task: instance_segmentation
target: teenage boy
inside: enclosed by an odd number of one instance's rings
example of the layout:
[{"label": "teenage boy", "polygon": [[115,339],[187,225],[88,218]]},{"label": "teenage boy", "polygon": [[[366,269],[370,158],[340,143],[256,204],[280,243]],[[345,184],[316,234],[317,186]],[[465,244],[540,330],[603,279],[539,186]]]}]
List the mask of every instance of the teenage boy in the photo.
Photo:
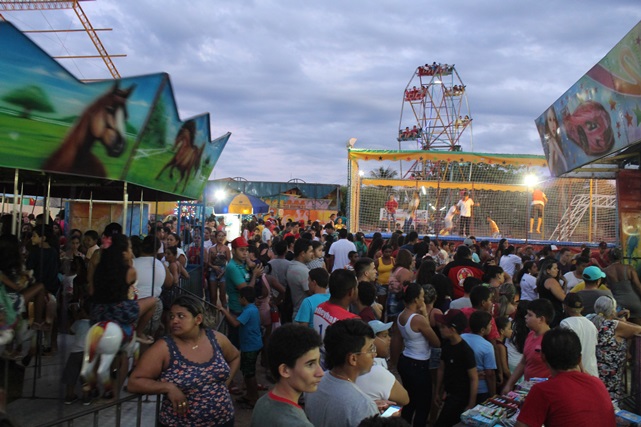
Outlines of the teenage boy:
[{"label": "teenage boy", "polygon": [[495,371],[497,368],[494,347],[485,338],[491,330],[491,324],[492,316],[488,312],[482,311],[476,311],[469,317],[469,326],[472,332],[462,334],[461,338],[473,349],[479,378],[476,403],[481,403],[490,397],[496,395],[496,375]]},{"label": "teenage boy", "polygon": [[293,426],[302,427],[313,427],[312,423],[308,420],[303,410],[298,404],[301,394],[315,392],[324,374],[320,364],[320,354],[321,338],[314,330],[304,326],[287,323],[273,332],[267,345],[267,356],[269,371],[276,380],[276,384],[272,390],[258,400],[252,414],[251,426],[255,427],[267,425],[277,427]]},{"label": "teenage boy", "polygon": [[329,273],[323,268],[314,268],[308,272],[309,282],[309,291],[313,293],[312,295],[304,299],[295,317],[295,322],[306,325],[313,329],[313,319],[316,308],[321,304],[329,300],[330,296],[328,292]]},{"label": "teenage boy", "polygon": [[523,355],[521,359],[504,388],[502,393],[505,394],[512,390],[518,379],[522,376],[527,381],[534,377],[539,378],[549,378],[551,373],[541,356],[541,344],[543,337],[550,329],[549,324],[554,320],[554,308],[549,300],[545,299],[536,299],[528,304],[525,320],[526,325],[530,330],[524,345]]},{"label": "teenage boy", "polygon": [[379,413],[376,403],[359,388],[355,383],[357,377],[371,371],[376,353],[375,336],[371,327],[359,319],[347,319],[335,323],[328,327],[324,339],[324,345],[326,352],[326,360],[329,371],[322,379],[315,393],[306,394],[305,411],[313,425],[317,427],[356,426],[364,419]]},{"label": "teenage boy", "polygon": [[[470,299],[472,306],[471,308],[465,308],[461,309],[467,318],[469,325],[469,320],[472,314],[477,311],[483,311],[492,314],[493,307],[492,296],[492,290],[486,286],[475,286],[470,293]],[[494,319],[491,315],[491,327],[488,333],[485,337],[492,345],[495,345],[500,336]],[[465,333],[471,332],[469,327],[464,330]]]},{"label": "teenage boy", "polygon": [[[340,320],[359,317],[349,311],[349,306],[357,300],[358,296],[358,290],[356,278],[353,272],[346,270],[336,270],[329,275],[329,288],[330,296],[329,300],[318,305],[314,313],[313,320],[313,327],[324,339],[324,335],[329,326]],[[322,348],[321,350],[321,360],[324,359]]]},{"label": "teenage boy", "polygon": [[450,309],[444,314],[436,314],[435,319],[438,324],[443,343],[440,363],[437,374],[435,401],[439,405],[444,401],[441,412],[434,427],[450,427],[460,422],[460,416],[465,410],[475,406],[478,386],[478,376],[474,352],[470,346],[462,339],[460,334],[464,331],[468,324],[466,316],[460,310]]},{"label": "teenage boy", "polygon": [[614,427],[616,423],[613,405],[609,395],[603,383],[599,379],[587,374],[580,372],[579,365],[581,361],[581,344],[578,337],[573,331],[562,328],[556,328],[546,333],[542,340],[541,347],[542,358],[547,363],[553,375],[549,380],[534,385],[527,396],[517,419],[516,427],[555,426],[567,426],[571,425],[586,426]]},{"label": "teenage boy", "polygon": [[243,374],[246,387],[246,395],[238,399],[238,403],[252,410],[258,399],[258,385],[256,379],[256,364],[259,352],[262,348],[262,333],[260,323],[260,315],[257,307],[255,303],[256,299],[255,289],[250,286],[239,289],[240,303],[243,309],[241,314],[237,317],[219,303],[217,307],[224,315],[226,319],[233,327],[240,328],[239,334],[241,357],[241,364],[240,369]]}]

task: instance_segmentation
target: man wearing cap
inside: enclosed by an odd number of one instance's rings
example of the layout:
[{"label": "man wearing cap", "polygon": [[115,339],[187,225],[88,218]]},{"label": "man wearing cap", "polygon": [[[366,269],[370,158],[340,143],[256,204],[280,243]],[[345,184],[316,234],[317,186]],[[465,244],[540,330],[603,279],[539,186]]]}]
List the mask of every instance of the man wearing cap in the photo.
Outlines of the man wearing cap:
[{"label": "man wearing cap", "polygon": [[358,377],[355,383],[362,391],[375,401],[390,401],[399,406],[404,406],[409,403],[409,397],[405,388],[388,369],[387,362],[390,352],[391,337],[389,331],[394,322],[384,323],[378,320],[373,320],[368,323],[376,335],[374,342],[377,352],[371,371]]},{"label": "man wearing cap", "polygon": [[582,371],[598,378],[598,372],[596,356],[596,348],[598,332],[595,325],[588,319],[582,315],[583,306],[583,302],[580,295],[576,293],[570,293],[565,298],[563,302],[563,307],[564,311],[568,317],[561,321],[560,326],[574,331],[577,335],[581,343],[582,353],[581,363]]},{"label": "man wearing cap", "polygon": [[594,313],[594,304],[599,297],[604,296],[614,297],[613,296],[610,290],[604,290],[599,288],[602,279],[606,277],[605,273],[597,266],[589,266],[583,270],[583,276],[585,288],[575,293],[580,295],[584,306],[583,315],[586,315]]},{"label": "man wearing cap", "polygon": [[475,251],[474,249],[475,241],[473,238],[469,237],[464,239],[464,245],[469,247],[472,252],[472,260],[476,263],[480,263],[481,261],[479,256]]},{"label": "man wearing cap", "polygon": [[[240,302],[239,290],[247,286],[253,286],[257,278],[261,276],[263,272],[263,268],[261,263],[257,263],[250,273],[246,262],[248,255],[248,244],[244,237],[238,237],[232,241],[232,258],[228,264],[225,273],[225,280],[227,285],[228,301],[228,305],[229,311],[237,317],[242,313],[243,308]],[[239,329],[229,325],[228,339],[239,349]]]}]

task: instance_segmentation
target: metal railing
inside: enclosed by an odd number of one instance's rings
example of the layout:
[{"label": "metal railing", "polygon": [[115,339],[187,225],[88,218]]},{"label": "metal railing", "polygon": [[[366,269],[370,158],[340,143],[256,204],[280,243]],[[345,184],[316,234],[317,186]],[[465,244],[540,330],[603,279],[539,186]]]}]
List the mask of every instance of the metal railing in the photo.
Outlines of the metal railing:
[{"label": "metal railing", "polygon": [[[115,417],[115,427],[120,427],[122,420],[122,407],[124,403],[136,401],[137,408],[136,411],[136,421],[135,426],[140,427],[142,419],[142,411],[143,395],[134,394],[129,396],[118,399],[112,402],[97,406],[47,423],[37,425],[36,427],[42,427],[65,426],[70,427],[74,426],[74,421],[87,416],[93,416],[93,426],[97,427],[101,425],[100,420],[100,413],[111,408],[115,407],[116,412]],[[153,424],[145,423],[145,425],[155,425],[160,403],[160,396],[157,396],[156,407],[154,414],[154,419]],[[129,420],[126,426],[131,426]],[[103,421],[102,425],[105,425]]]}]

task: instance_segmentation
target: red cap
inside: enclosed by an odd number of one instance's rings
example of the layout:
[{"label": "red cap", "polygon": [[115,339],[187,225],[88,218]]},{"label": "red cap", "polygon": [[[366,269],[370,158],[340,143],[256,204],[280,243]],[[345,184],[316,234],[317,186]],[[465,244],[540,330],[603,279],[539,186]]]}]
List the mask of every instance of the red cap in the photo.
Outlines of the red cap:
[{"label": "red cap", "polygon": [[449,327],[453,327],[459,331],[463,331],[468,325],[467,317],[465,315],[461,310],[455,309],[450,309],[444,314],[435,314],[435,322],[443,324]]},{"label": "red cap", "polygon": [[244,247],[248,247],[249,245],[245,238],[241,236],[236,238],[232,241],[232,249],[242,248]]}]

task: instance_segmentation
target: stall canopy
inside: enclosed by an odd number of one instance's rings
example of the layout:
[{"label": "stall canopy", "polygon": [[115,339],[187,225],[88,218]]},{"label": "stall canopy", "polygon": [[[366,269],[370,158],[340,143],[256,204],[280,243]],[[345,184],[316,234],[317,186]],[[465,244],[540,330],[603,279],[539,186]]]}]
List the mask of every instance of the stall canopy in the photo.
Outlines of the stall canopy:
[{"label": "stall canopy", "polygon": [[164,73],[84,84],[79,81],[10,23],[0,22],[0,129],[0,167],[12,170],[0,173],[0,186],[13,184],[13,170],[19,169],[26,185],[38,188],[45,181],[43,173],[55,175],[53,188],[68,188],[64,195],[69,196],[69,187],[80,193],[93,191],[93,198],[111,198],[111,188],[122,197],[123,182],[134,184],[144,190],[146,199],[195,199],[201,196],[209,177],[229,138],[230,133],[211,140],[209,114],[202,114],[186,120],[180,120],[169,76]]},{"label": "stall canopy", "polygon": [[264,214],[269,212],[269,205],[256,197],[242,193],[230,197],[230,200],[217,200],[214,205],[214,214],[241,214],[245,215],[252,214]]}]

